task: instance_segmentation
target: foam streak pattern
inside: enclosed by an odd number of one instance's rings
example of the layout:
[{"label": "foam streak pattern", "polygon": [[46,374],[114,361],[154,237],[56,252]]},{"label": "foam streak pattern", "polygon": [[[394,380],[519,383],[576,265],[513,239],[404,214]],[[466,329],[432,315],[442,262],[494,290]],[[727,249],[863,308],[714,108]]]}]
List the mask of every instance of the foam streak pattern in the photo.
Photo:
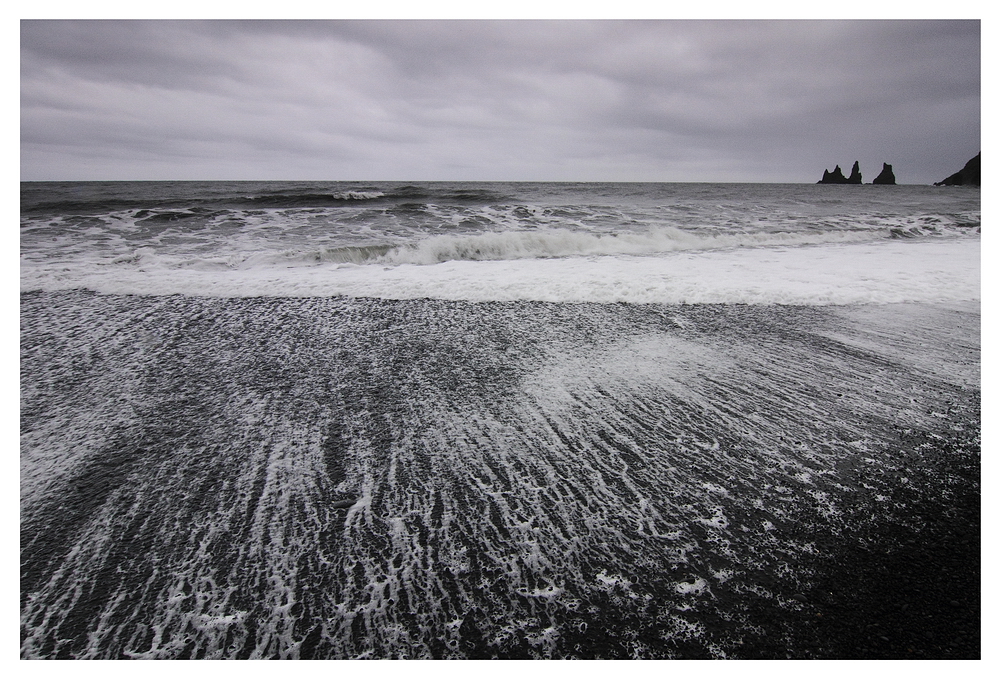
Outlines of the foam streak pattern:
[{"label": "foam streak pattern", "polygon": [[[118,296],[75,291],[21,294],[21,654],[23,658],[658,658],[729,655],[762,624],[749,614],[760,601],[796,607],[778,597],[813,577],[798,561],[823,550],[822,540],[851,531],[840,519],[845,502],[879,508],[879,497],[857,482],[860,468],[891,468],[900,429],[942,434],[972,418],[979,387],[979,303],[821,307],[587,304],[324,298],[217,298]],[[725,636],[712,625],[726,620]]]}]

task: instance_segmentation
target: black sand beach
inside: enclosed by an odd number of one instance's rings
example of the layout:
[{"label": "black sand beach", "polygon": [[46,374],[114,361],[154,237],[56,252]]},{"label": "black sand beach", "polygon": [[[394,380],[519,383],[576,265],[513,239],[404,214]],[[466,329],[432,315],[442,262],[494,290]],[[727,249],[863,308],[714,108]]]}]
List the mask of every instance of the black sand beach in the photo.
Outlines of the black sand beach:
[{"label": "black sand beach", "polygon": [[829,307],[441,302],[329,298],[229,299],[98,295],[79,292],[21,294],[21,657],[26,658],[713,658],[979,659],[979,303]]},{"label": "black sand beach", "polygon": [[[560,20],[545,9],[545,21],[441,20],[28,20],[20,22],[20,659],[25,660],[928,660],[981,659],[981,28],[979,20]],[[768,664],[802,676],[805,665]]]}]

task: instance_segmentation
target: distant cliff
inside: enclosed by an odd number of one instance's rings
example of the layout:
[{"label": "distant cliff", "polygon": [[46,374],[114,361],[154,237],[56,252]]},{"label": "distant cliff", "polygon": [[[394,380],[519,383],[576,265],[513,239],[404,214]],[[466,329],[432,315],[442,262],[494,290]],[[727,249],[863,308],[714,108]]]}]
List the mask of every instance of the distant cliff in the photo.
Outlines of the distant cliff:
[{"label": "distant cliff", "polygon": [[890,164],[883,163],[883,168],[880,174],[873,180],[872,184],[896,185],[895,177]]},{"label": "distant cliff", "polygon": [[862,178],[859,167],[859,162],[855,160],[850,177],[845,177],[839,165],[835,166],[833,173],[825,169],[822,179],[817,182],[819,184],[862,184]]},{"label": "distant cliff", "polygon": [[933,183],[935,186],[950,185],[968,185],[981,186],[981,151],[973,158],[969,160],[961,170],[951,175],[942,181]]}]

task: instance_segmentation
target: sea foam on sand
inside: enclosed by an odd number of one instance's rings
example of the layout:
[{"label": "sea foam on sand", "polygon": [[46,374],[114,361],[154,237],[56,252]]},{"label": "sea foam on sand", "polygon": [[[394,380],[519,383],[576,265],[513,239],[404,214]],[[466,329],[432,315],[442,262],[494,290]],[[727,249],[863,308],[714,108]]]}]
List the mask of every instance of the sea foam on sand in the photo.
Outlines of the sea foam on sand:
[{"label": "sea foam on sand", "polygon": [[22,263],[21,291],[84,288],[101,293],[161,295],[179,294],[216,297],[285,297],[334,296],[481,301],[618,302],[642,303],[847,304],[980,300],[980,241],[976,239],[914,241],[890,240],[872,243],[669,253],[653,257],[627,255],[493,261],[449,261],[431,265],[384,265],[320,264],[309,267],[267,267],[200,270],[148,258],[134,263],[63,268]]}]

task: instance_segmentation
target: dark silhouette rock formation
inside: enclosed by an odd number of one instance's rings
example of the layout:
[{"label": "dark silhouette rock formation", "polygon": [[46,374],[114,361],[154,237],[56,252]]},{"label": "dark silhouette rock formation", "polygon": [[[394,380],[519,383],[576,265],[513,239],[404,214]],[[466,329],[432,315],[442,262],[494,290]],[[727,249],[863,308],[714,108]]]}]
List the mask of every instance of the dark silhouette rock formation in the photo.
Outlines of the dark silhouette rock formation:
[{"label": "dark silhouette rock formation", "polygon": [[854,166],[853,164],[851,175],[847,178],[847,183],[852,184],[862,184],[862,178],[859,167],[859,162],[855,161]]},{"label": "dark silhouette rock formation", "polygon": [[942,181],[933,183],[936,186],[949,185],[968,185],[981,186],[981,151],[973,158],[969,160],[961,170],[951,175]]},{"label": "dark silhouette rock formation", "polygon": [[823,178],[817,183],[822,184],[862,184],[862,178],[859,167],[859,163],[855,160],[850,177],[845,177],[839,165],[835,166],[834,172],[824,170]]},{"label": "dark silhouette rock formation", "polygon": [[823,184],[843,184],[847,183],[847,179],[843,174],[838,164],[833,171],[825,170],[822,179],[816,183]]},{"label": "dark silhouette rock formation", "polygon": [[883,168],[880,174],[873,180],[872,184],[896,185],[895,177],[890,164],[883,163]]}]

